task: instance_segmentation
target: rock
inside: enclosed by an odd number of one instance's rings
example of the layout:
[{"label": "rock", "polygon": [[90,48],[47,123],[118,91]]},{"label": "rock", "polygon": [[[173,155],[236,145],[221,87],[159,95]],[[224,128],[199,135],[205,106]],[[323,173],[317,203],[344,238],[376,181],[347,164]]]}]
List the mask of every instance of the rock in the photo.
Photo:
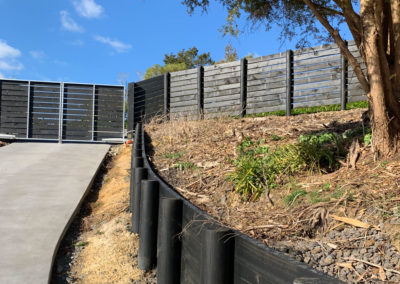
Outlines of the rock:
[{"label": "rock", "polygon": [[317,254],[321,252],[322,250],[320,246],[316,247],[310,252],[313,254]]},{"label": "rock", "polygon": [[320,265],[323,266],[325,266],[330,265],[334,263],[334,259],[333,256],[329,255],[328,256],[320,261]]}]

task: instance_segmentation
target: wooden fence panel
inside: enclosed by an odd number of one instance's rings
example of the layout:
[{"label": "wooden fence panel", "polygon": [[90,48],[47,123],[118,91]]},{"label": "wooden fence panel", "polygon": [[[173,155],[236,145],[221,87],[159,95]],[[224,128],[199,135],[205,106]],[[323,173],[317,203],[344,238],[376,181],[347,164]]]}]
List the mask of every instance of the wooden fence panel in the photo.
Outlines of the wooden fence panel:
[{"label": "wooden fence panel", "polygon": [[[348,101],[351,102],[364,101],[367,99],[365,93],[362,89],[360,84],[351,66],[349,64],[348,71]],[[366,67],[365,65],[354,41],[350,41],[348,47],[349,45],[349,49],[356,58],[361,65],[362,71],[363,69],[364,74],[366,74]]]},{"label": "wooden fence panel", "polygon": [[250,114],[273,111],[284,110],[286,102],[286,54],[284,53],[273,54],[273,55],[256,58],[248,59],[247,86],[247,113]]},{"label": "wooden fence panel", "polygon": [[197,69],[192,69],[188,70],[180,71],[171,73],[170,86],[170,114],[171,118],[176,119],[194,119],[198,117],[198,90],[197,73]]},{"label": "wooden fence panel", "polygon": [[204,117],[207,118],[225,116],[239,115],[241,110],[240,93],[240,61],[233,62],[204,67]]},{"label": "wooden fence panel", "polygon": [[293,91],[292,108],[309,107],[325,104],[339,104],[340,100],[341,90],[340,86],[341,80],[341,57],[339,49],[334,45],[319,46],[321,47],[303,49],[295,51],[293,58]]}]

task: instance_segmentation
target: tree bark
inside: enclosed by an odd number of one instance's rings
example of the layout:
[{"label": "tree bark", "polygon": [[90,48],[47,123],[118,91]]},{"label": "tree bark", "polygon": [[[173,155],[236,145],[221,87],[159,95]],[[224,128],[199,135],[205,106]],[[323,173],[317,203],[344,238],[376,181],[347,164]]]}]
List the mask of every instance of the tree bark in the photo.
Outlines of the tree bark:
[{"label": "tree bark", "polygon": [[363,36],[363,49],[370,87],[370,91],[367,96],[369,101],[372,132],[372,142],[373,148],[377,156],[382,156],[386,157],[397,153],[400,133],[400,128],[399,103],[394,98],[392,89],[392,85],[389,79],[390,75],[387,57],[383,42],[388,38],[383,38],[382,21],[383,6],[381,0],[360,0],[360,7]]}]

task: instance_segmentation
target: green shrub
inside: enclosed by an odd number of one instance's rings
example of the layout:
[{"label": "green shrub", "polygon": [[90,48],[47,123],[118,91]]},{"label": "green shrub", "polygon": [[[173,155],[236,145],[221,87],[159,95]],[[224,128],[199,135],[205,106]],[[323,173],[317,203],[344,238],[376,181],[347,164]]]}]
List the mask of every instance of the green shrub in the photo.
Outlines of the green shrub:
[{"label": "green shrub", "polygon": [[306,191],[301,189],[298,189],[292,192],[287,196],[286,196],[284,200],[286,205],[288,206],[292,205],[302,197],[306,195],[307,195],[307,193]]}]

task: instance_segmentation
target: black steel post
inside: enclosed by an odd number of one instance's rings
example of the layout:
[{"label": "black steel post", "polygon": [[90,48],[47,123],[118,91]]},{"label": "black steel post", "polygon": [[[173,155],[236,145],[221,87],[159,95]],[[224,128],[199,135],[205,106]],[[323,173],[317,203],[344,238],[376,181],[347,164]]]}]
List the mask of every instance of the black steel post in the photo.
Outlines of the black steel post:
[{"label": "black steel post", "polygon": [[292,107],[293,93],[293,54],[292,50],[287,50],[286,55],[286,116],[290,116],[291,114]]},{"label": "black steel post", "polygon": [[164,74],[164,108],[163,112],[164,114],[164,119],[167,120],[169,119],[170,107],[170,73],[168,72]]},{"label": "black steel post", "polygon": [[139,244],[138,265],[140,269],[147,271],[152,269],[155,267],[157,258],[157,237],[159,194],[159,182],[152,180],[142,180],[140,211],[140,225]]},{"label": "black steel post", "polygon": [[241,104],[240,117],[244,117],[246,115],[247,101],[247,64],[248,62],[246,58],[242,58],[244,59],[241,59],[241,63],[240,67],[241,71],[240,88],[240,98]]},{"label": "black steel post", "polygon": [[180,282],[180,268],[181,246],[181,242],[179,239],[179,233],[181,232],[182,212],[182,200],[175,198],[162,198],[160,205],[160,217],[158,231],[159,229],[158,240],[157,265],[157,284],[174,284]]},{"label": "black steel post", "polygon": [[140,216],[141,184],[142,180],[146,179],[148,175],[148,172],[146,168],[136,168],[134,169],[133,198],[132,224],[131,231],[134,233],[139,233],[140,229]]},{"label": "black steel post", "polygon": [[[346,57],[341,52],[341,94],[340,98],[341,106],[341,110],[346,110],[347,99],[348,95],[348,63]],[[347,47],[348,44],[347,41],[345,41]]]},{"label": "black steel post", "polygon": [[202,258],[202,283],[207,284],[213,284],[217,283],[222,284],[228,284],[233,283],[233,273],[234,265],[233,261],[234,257],[234,237],[232,231],[228,229],[221,229],[217,229],[206,230],[204,233],[203,245],[204,243],[204,254]]},{"label": "black steel post", "polygon": [[197,94],[198,114],[198,119],[203,119],[204,117],[204,67],[202,66],[198,66],[197,69]]}]

